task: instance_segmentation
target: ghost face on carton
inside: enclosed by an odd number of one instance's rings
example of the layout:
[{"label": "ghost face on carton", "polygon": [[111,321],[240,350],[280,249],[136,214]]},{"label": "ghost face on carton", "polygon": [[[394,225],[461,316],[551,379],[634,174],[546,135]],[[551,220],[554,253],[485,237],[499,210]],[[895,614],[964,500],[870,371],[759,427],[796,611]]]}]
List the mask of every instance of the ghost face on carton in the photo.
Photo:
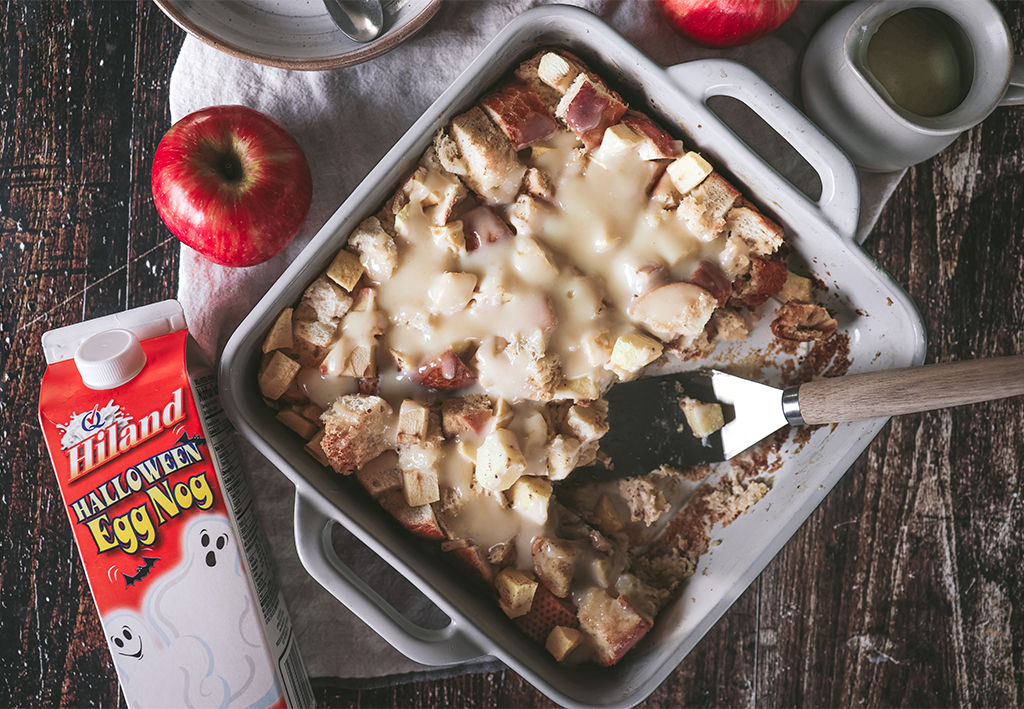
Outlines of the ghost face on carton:
[{"label": "ghost face on carton", "polygon": [[227,704],[255,709],[271,706],[280,696],[271,661],[263,647],[260,611],[249,591],[234,530],[226,519],[220,516],[206,515],[195,519],[184,529],[182,541],[182,561],[161,578],[147,594],[144,603],[146,615],[161,640],[171,646],[185,638],[197,639],[207,648],[210,658],[210,675],[222,681],[227,691]]}]

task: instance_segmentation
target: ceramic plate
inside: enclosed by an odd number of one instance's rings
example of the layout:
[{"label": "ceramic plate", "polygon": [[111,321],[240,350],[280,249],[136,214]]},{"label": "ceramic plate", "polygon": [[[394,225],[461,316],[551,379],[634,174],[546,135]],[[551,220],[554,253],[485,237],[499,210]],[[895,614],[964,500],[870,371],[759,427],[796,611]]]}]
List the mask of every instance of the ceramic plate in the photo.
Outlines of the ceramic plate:
[{"label": "ceramic plate", "polygon": [[384,31],[375,41],[361,44],[349,38],[334,24],[321,0],[153,0],[178,26],[221,51],[254,62],[288,69],[321,70],[349,66],[366,61],[389,51],[420,29],[440,7],[440,0],[382,0],[384,12]]}]

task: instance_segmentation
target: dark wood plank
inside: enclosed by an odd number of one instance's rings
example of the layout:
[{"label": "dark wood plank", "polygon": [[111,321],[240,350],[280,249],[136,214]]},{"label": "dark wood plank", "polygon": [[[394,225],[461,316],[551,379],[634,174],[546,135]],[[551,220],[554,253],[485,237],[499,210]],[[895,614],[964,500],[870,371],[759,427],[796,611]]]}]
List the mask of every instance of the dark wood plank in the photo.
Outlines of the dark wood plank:
[{"label": "dark wood plank", "polygon": [[[123,702],[36,422],[37,391],[44,367],[38,338],[47,329],[174,295],[179,247],[160,222],[149,196],[149,160],[168,122],[167,85],[183,35],[150,1],[76,3],[4,0],[0,17],[5,53],[0,62],[0,392],[0,649],[9,669],[0,674],[0,706],[114,706]],[[1024,467],[1024,402],[1021,398],[902,418],[888,426],[760,578],[643,706],[889,706],[1024,705],[1024,518],[1019,495]],[[887,207],[866,248],[918,303],[930,338],[929,361],[1024,353],[1024,108],[1002,108],[933,160],[911,170]],[[516,673],[509,671],[368,690],[317,687],[318,704],[329,706],[553,706]],[[1018,45],[1024,44],[1024,2],[999,0]]]}]

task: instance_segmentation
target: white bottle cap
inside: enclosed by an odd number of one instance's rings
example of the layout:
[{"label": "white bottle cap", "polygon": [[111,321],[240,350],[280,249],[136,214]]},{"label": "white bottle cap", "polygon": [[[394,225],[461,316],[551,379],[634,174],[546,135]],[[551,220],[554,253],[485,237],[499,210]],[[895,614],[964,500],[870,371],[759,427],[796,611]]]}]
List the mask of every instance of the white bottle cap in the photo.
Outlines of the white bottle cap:
[{"label": "white bottle cap", "polygon": [[83,341],[76,350],[74,358],[78,370],[86,387],[96,390],[111,389],[126,383],[140,373],[146,363],[146,356],[137,337],[128,330],[114,329],[94,335]]}]

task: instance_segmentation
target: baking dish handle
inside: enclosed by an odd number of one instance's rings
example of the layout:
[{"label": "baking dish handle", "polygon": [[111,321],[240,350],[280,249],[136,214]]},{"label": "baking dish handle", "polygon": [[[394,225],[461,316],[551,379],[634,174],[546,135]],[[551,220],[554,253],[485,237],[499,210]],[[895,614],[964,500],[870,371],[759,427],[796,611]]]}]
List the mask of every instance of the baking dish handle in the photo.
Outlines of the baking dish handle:
[{"label": "baking dish handle", "polygon": [[[711,59],[692,61],[668,67],[667,72],[685,95],[711,113],[706,101],[713,96],[727,96],[746,104],[801,155],[819,175],[822,188],[821,195],[814,205],[824,219],[842,236],[849,239],[855,239],[860,209],[859,182],[855,168],[847,156],[812,122],[763,78],[745,65],[731,60]],[[747,165],[753,170],[769,171],[770,182],[778,184],[779,174],[731,130],[716,120],[704,122],[700,127],[701,142],[705,145],[730,145],[747,154]],[[782,187],[805,201],[808,197],[786,182]]]},{"label": "baking dish handle", "polygon": [[297,492],[295,503],[295,539],[299,558],[312,577],[344,605],[390,644],[413,661],[432,666],[453,665],[480,658],[487,655],[453,620],[445,627],[437,630],[421,628],[403,616],[339,559],[331,542],[331,530],[336,521],[323,513],[317,505]]}]

